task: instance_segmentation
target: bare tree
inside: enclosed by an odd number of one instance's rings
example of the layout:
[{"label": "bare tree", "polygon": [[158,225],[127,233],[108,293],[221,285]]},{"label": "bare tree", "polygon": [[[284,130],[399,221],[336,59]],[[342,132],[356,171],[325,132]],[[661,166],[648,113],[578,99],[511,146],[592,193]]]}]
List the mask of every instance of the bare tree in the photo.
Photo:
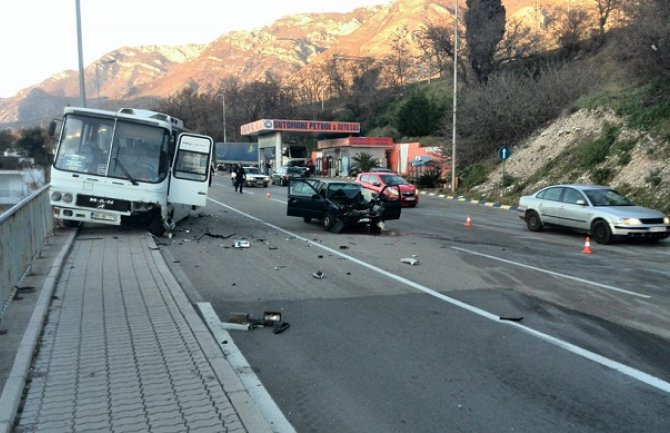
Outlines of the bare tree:
[{"label": "bare tree", "polygon": [[408,71],[411,65],[410,48],[410,35],[406,27],[402,27],[397,29],[390,38],[391,54],[388,58],[388,62],[391,66],[390,70],[393,84],[399,88],[403,87],[407,79]]},{"label": "bare tree", "polygon": [[552,19],[552,31],[560,48],[564,51],[567,56],[571,56],[577,53],[582,46],[583,42],[588,36],[591,30],[589,23],[590,21],[588,12],[584,9],[578,8],[564,9],[566,8],[557,8]]},{"label": "bare tree", "polygon": [[598,22],[599,34],[601,41],[604,41],[607,22],[611,13],[620,6],[622,0],[592,0],[595,4],[597,9],[598,15]]},{"label": "bare tree", "polygon": [[448,67],[448,60],[453,58],[453,53],[454,49],[453,38],[454,34],[453,29],[445,26],[440,26],[428,25],[426,28],[417,32],[417,42],[424,58],[432,65],[435,65],[435,69],[439,74],[441,78]]},{"label": "bare tree", "polygon": [[319,111],[323,111],[324,107],[324,101],[328,87],[328,77],[323,68],[313,64],[305,67],[300,70],[292,77],[291,82],[295,84],[289,87],[296,89],[296,101],[300,104],[308,106],[310,110],[311,117],[316,118]]},{"label": "bare tree", "polygon": [[529,26],[517,19],[513,19],[508,25],[504,36],[498,45],[496,55],[496,63],[503,63],[514,60],[528,57],[530,55],[539,51],[541,47],[541,39],[538,33],[533,31]]}]

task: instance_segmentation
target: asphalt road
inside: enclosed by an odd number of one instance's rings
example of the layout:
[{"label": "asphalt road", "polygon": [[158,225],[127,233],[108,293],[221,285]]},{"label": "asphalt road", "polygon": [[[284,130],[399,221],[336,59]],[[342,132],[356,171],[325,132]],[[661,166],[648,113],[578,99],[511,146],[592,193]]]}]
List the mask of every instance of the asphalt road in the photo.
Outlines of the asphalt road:
[{"label": "asphalt road", "polygon": [[[670,239],[654,244],[592,245],[592,255],[583,254],[584,236],[565,232],[530,233],[514,212],[425,196],[416,209],[404,209],[400,220],[388,222],[381,236],[356,229],[337,234],[327,233],[317,224],[286,216],[286,187],[248,189],[237,195],[225,177],[217,175],[207,207],[182,223],[173,238],[159,240],[169,262],[192,283],[191,299],[210,302],[223,320],[236,311],[261,316],[263,311],[280,310],[292,327],[277,336],[267,329],[233,333],[235,342],[297,432],[601,432],[670,432],[670,304],[669,277]],[[250,248],[232,248],[237,239],[249,239]],[[420,260],[416,267],[401,263],[402,257]],[[471,215],[472,228],[465,228],[466,215]],[[322,280],[312,277],[319,270],[326,276]]]}]

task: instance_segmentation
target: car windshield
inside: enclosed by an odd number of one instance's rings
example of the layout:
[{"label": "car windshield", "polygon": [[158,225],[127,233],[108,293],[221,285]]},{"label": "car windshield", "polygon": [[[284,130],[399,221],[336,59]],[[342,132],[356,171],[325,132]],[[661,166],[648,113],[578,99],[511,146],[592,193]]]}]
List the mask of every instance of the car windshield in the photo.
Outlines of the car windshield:
[{"label": "car windshield", "polygon": [[245,171],[247,174],[262,174],[260,171],[260,169],[256,167],[247,167],[246,166]]},{"label": "car windshield", "polygon": [[409,183],[403,178],[399,176],[395,175],[382,175],[381,178],[384,183],[388,185],[405,185]]},{"label": "car windshield", "polygon": [[357,184],[349,183],[333,183],[328,186],[328,198],[338,197],[342,197],[344,196],[350,199],[355,198],[361,191],[361,186]]},{"label": "car windshield", "polygon": [[608,189],[593,189],[583,191],[594,206],[634,206],[634,204],[631,200],[614,190]]},{"label": "car windshield", "polygon": [[168,169],[168,161],[167,154],[170,137],[168,131],[157,127],[96,117],[69,115],[66,119],[54,166],[58,169],[87,174],[117,178],[131,178],[138,181],[151,182],[158,182],[166,177]]}]

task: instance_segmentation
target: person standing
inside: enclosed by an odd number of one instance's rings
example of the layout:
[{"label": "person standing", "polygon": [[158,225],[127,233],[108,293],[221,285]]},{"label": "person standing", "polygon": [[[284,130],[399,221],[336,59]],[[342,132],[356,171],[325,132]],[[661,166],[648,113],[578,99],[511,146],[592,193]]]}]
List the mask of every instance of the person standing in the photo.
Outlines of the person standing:
[{"label": "person standing", "polygon": [[235,191],[237,192],[239,188],[239,193],[242,194],[243,192],[243,187],[246,180],[246,173],[244,169],[243,168],[241,163],[238,163],[234,171],[235,175]]}]

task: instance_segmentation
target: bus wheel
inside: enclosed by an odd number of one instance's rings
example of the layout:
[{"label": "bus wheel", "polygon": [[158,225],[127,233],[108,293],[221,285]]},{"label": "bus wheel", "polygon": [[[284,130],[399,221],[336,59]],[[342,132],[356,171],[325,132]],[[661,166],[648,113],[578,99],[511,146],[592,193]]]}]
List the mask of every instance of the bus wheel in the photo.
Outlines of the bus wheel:
[{"label": "bus wheel", "polygon": [[162,222],[162,218],[161,218],[160,214],[153,218],[148,227],[149,232],[153,235],[156,236],[162,236],[165,232],[166,230]]}]

